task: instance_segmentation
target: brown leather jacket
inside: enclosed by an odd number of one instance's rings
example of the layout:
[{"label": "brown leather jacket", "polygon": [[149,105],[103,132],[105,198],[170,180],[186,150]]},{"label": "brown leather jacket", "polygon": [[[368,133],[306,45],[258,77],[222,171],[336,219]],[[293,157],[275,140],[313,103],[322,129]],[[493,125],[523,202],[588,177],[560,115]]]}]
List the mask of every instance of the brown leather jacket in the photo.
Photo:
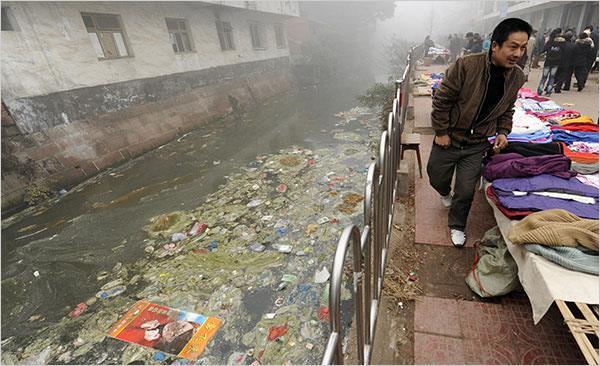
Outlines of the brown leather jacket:
[{"label": "brown leather jacket", "polygon": [[478,114],[485,98],[488,78],[490,77],[490,57],[487,52],[462,57],[449,67],[443,79],[434,94],[432,102],[432,126],[435,131],[436,136],[449,135],[453,146],[458,147],[484,142],[489,136],[493,136],[497,133],[509,134],[512,128],[513,107],[519,90],[525,82],[525,76],[520,67],[516,66],[507,70],[504,74],[505,78],[504,93],[498,104],[482,119],[478,121]]}]

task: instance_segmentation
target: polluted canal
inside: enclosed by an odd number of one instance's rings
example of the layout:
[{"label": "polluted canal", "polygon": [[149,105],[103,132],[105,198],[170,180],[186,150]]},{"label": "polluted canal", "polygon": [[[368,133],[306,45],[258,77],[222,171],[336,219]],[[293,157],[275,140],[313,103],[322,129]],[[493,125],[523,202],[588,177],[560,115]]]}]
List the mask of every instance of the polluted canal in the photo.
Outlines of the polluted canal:
[{"label": "polluted canal", "polygon": [[[380,133],[377,115],[357,106],[354,96],[361,92],[361,85],[336,85],[306,90],[254,107],[243,114],[208,124],[119,167],[112,168],[50,203],[5,218],[2,225],[2,363],[155,364],[185,363],[208,364],[314,364],[320,362],[329,333],[328,294],[329,272],[338,238],[345,225],[362,221],[363,194],[366,172]],[[173,349],[158,350],[120,341],[108,330],[141,300],[219,320],[214,333],[196,358],[176,357]],[[157,324],[142,323],[143,338],[150,342],[158,332]],[[176,337],[189,330],[181,320],[181,329],[171,330]],[[351,292],[344,288],[341,299],[350,300]]]}]

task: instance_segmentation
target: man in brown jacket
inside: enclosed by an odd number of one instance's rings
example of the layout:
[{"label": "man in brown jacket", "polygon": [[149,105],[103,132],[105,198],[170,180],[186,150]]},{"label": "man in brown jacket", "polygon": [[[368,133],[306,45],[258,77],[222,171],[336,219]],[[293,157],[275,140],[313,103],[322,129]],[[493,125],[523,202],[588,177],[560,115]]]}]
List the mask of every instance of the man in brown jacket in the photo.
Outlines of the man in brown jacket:
[{"label": "man in brown jacket", "polygon": [[[492,33],[490,52],[471,55],[460,58],[447,70],[446,75],[433,96],[432,126],[435,131],[435,137],[427,167],[430,183],[441,196],[442,202],[449,209],[448,220],[451,242],[458,247],[462,247],[466,241],[464,232],[475,189],[480,176],[483,155],[490,146],[487,138],[495,137],[493,148],[496,153],[508,145],[507,137],[512,127],[513,108],[518,92],[525,80],[525,75],[517,63],[525,51],[532,29],[528,23],[518,18],[508,18],[499,23]],[[456,175],[453,195],[451,191],[451,183],[454,172]]]}]

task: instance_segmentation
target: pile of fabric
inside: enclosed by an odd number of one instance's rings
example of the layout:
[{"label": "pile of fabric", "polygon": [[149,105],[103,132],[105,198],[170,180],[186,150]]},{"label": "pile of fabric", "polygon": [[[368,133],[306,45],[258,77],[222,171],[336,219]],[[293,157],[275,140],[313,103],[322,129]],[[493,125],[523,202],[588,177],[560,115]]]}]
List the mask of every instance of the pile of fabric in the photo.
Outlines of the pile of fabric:
[{"label": "pile of fabric", "polygon": [[422,73],[418,79],[412,84],[417,88],[412,94],[419,95],[433,95],[433,93],[437,88],[444,77],[444,72],[436,73],[427,73]]},{"label": "pile of fabric", "polygon": [[600,179],[598,173],[599,144],[598,135],[598,125],[590,118],[572,110],[566,110],[546,98],[542,98],[527,89],[521,89],[513,118],[513,130],[508,137],[509,145],[502,152],[487,159],[483,171],[484,178],[491,183],[485,193],[504,215],[513,220],[522,220],[511,229],[510,240],[515,244],[523,244],[530,251],[572,270],[598,274],[598,220]]},{"label": "pile of fabric", "polygon": [[440,56],[445,56],[450,55],[450,51],[446,48],[436,47],[429,47],[427,54],[427,55],[431,57]]}]

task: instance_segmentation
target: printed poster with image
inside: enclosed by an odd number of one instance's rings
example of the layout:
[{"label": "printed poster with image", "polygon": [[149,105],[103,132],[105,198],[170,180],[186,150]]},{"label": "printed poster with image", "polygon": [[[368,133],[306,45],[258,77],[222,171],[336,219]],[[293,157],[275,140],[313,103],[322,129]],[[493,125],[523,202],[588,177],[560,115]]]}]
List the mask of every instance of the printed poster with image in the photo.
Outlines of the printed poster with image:
[{"label": "printed poster with image", "polygon": [[136,303],[119,321],[112,326],[108,333],[109,336],[129,343],[133,343],[191,360],[196,360],[203,352],[207,344],[217,332],[221,325],[221,320],[216,318],[170,308],[141,300]]}]

